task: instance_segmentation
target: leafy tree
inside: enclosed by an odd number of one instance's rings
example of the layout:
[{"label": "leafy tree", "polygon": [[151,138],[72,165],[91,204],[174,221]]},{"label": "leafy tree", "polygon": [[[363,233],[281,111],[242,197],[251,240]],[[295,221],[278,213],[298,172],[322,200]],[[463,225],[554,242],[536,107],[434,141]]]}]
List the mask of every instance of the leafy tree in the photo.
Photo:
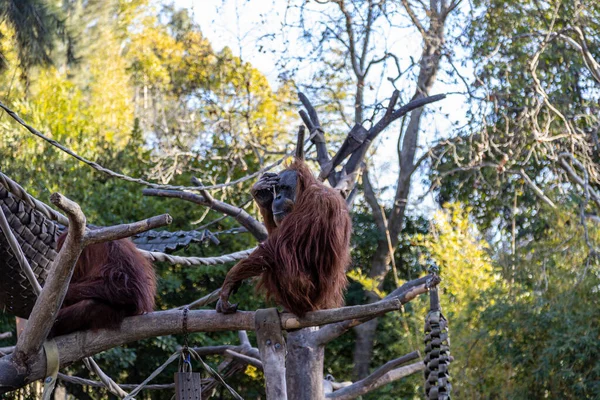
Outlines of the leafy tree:
[{"label": "leafy tree", "polygon": [[[56,40],[60,38],[67,41],[72,39],[65,29],[64,18],[60,8],[54,2],[43,0],[7,0],[0,3],[0,23],[4,22],[14,30],[14,42],[20,65],[26,69],[36,65],[52,65],[52,52],[56,45]],[[4,50],[0,54],[0,69],[8,68],[8,61]],[[4,33],[0,32],[0,40],[4,39]]]},{"label": "leafy tree", "polygon": [[[67,23],[78,27],[85,40],[78,41],[79,62],[37,66],[27,72],[36,79],[26,80],[16,52],[14,29],[6,24],[0,27],[4,34],[0,44],[10,64],[8,69],[0,73],[0,92],[8,95],[3,100],[32,125],[84,157],[127,175],[177,181],[188,186],[191,176],[196,175],[206,183],[225,181],[243,176],[275,156],[264,153],[284,142],[288,135],[283,126],[288,114],[289,88],[274,92],[260,72],[225,49],[216,54],[186,13],[169,8],[158,11],[142,2],[101,2],[73,2]],[[174,217],[174,229],[193,229],[222,216],[179,200],[160,200],[141,196],[141,186],[110,178],[95,171],[29,134],[5,115],[0,121],[0,169],[44,202],[52,191],[60,191],[82,205],[90,222],[99,225],[121,223],[167,212]],[[156,265],[160,278],[157,308],[164,309],[188,303],[220,287],[229,266],[183,267],[175,265]],[[140,383],[176,349],[178,338],[169,337],[148,340],[104,353],[97,359],[103,369],[121,382]],[[185,251],[185,255],[210,256],[246,249],[255,244],[249,234],[219,235],[220,247],[206,243],[193,245]],[[250,370],[247,375],[236,377],[232,383],[241,392],[260,395],[264,392],[262,379]],[[191,335],[190,343],[200,345],[238,343],[235,333]],[[234,204],[245,203],[249,199],[247,182],[222,191],[218,196]],[[245,284],[237,295],[252,309],[263,305],[262,297],[255,296],[252,285]],[[172,149],[194,155],[176,167],[172,175],[164,174]],[[0,331],[14,330],[12,317],[1,313]],[[80,399],[90,395],[87,389],[69,384],[69,391]],[[236,225],[226,219],[210,226],[212,230],[226,230]],[[71,372],[83,376],[88,374],[81,365],[73,365]],[[158,381],[172,382],[173,365]],[[54,48],[53,58],[65,59],[61,48]],[[152,398],[170,398],[170,394],[155,392]],[[152,119],[152,113],[168,118]]]}]

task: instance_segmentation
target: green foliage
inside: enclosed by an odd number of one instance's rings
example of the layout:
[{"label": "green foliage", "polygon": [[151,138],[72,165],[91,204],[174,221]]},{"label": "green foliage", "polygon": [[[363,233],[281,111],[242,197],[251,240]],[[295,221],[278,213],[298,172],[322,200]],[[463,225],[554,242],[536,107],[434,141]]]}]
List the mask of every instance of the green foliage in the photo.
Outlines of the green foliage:
[{"label": "green foliage", "polygon": [[[440,294],[440,300],[443,312],[450,322],[451,353],[455,359],[451,366],[451,371],[453,378],[453,388],[461,398],[473,398],[477,392],[470,390],[469,382],[476,382],[490,374],[498,373],[497,368],[488,365],[484,375],[479,368],[487,362],[485,347],[480,345],[482,338],[480,333],[481,327],[480,314],[492,304],[486,294],[496,283],[497,279],[486,243],[480,239],[475,226],[469,219],[469,210],[457,203],[445,205],[443,210],[434,213],[431,231],[425,235],[416,235],[415,242],[424,248],[425,252],[439,267],[442,280]],[[426,315],[427,307],[423,304],[417,315]]]},{"label": "green foliage", "polygon": [[[14,42],[20,65],[27,68],[37,65],[50,65],[52,61],[52,52],[55,48],[57,38],[72,40],[71,36],[65,31],[64,16],[60,9],[55,2],[44,0],[5,0],[0,3],[0,23],[4,22],[14,30]],[[0,51],[0,71],[8,67],[5,51]],[[0,29],[0,40],[4,40],[4,34]]]},{"label": "green foliage", "polygon": [[[490,347],[490,361],[502,365],[506,372],[503,382],[497,380],[491,390],[514,399],[541,398],[597,398],[600,394],[600,368],[597,360],[600,353],[598,334],[600,330],[599,298],[597,292],[600,282],[600,271],[596,257],[589,255],[582,228],[574,214],[569,209],[559,212],[547,210],[540,217],[547,220],[548,224],[540,239],[521,248],[514,275],[504,276],[505,288],[488,291],[488,296],[494,299],[493,304],[481,315]],[[590,226],[590,236],[595,243],[600,238],[597,226]]]},{"label": "green foliage", "polygon": [[[71,3],[66,24],[79,32],[82,38],[77,44],[78,63],[67,63],[65,49],[58,45],[52,56],[59,61],[55,65],[30,68],[26,74],[19,61],[14,26],[0,24],[0,47],[8,63],[8,69],[0,72],[0,90],[2,101],[18,112],[22,118],[41,131],[84,157],[123,174],[150,179],[161,177],[154,172],[168,169],[163,160],[172,161],[170,150],[194,153],[189,162],[175,169],[179,172],[162,181],[176,180],[185,186],[199,170],[207,176],[197,176],[207,183],[236,179],[259,167],[255,154],[248,151],[248,146],[272,147],[286,139],[287,135],[278,135],[289,112],[282,104],[291,94],[285,86],[275,93],[260,72],[225,49],[216,54],[185,12],[166,8],[158,12],[143,1],[77,2]],[[172,230],[194,228],[222,216],[180,200],[149,198],[141,195],[142,186],[107,177],[29,134],[5,115],[0,118],[0,169],[25,187],[31,194],[46,202],[50,193],[59,191],[81,204],[89,222],[99,225],[124,223],[167,212],[173,216]],[[103,369],[121,383],[140,383],[174,351],[182,338],[165,337],[145,340],[105,352],[95,357]],[[156,266],[159,277],[157,308],[162,310],[188,303],[220,287],[230,265],[187,267],[160,264]],[[189,246],[183,254],[203,257],[246,249],[256,244],[249,234],[219,235],[220,245],[196,244]],[[237,390],[250,396],[264,395],[262,376],[249,371],[228,380]],[[236,333],[190,334],[191,345],[238,344]],[[249,309],[264,307],[264,297],[256,294],[250,281],[242,286],[235,297]],[[243,203],[249,198],[248,182],[214,195],[234,204]],[[106,391],[68,385],[69,390],[76,398],[106,398]],[[14,331],[14,318],[0,312],[0,332]],[[159,383],[171,383],[176,363],[155,380]],[[232,219],[226,219],[209,228],[216,231],[238,226]],[[75,364],[68,372],[84,377],[90,376],[81,364]],[[151,392],[148,398],[169,399],[173,393]],[[155,112],[168,116],[159,125],[148,116]],[[221,358],[209,357],[206,361],[216,368]],[[14,338],[1,341],[0,346],[14,344]],[[228,122],[214,129],[216,121]],[[182,131],[181,120],[189,122]]]}]

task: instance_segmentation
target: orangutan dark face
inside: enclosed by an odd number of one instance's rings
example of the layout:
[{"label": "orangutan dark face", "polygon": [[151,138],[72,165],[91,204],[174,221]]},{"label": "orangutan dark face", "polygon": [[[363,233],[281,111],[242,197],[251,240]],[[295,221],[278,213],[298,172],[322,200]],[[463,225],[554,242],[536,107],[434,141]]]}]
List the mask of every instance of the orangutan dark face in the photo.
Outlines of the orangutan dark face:
[{"label": "orangutan dark face", "polygon": [[278,182],[273,187],[273,195],[272,210],[274,219],[276,224],[280,225],[281,221],[291,212],[294,206],[296,199],[297,175],[296,171],[290,170],[286,170],[278,175]]}]

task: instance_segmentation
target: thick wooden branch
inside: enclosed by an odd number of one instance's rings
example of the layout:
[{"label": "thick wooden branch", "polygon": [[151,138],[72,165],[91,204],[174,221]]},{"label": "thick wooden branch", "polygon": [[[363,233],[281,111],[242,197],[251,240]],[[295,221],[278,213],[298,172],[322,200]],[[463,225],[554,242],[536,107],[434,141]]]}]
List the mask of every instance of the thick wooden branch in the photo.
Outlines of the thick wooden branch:
[{"label": "thick wooden branch", "polygon": [[[386,374],[404,364],[410,361],[420,358],[420,355],[418,351],[414,351],[396,359],[390,361],[380,367],[364,379],[334,392],[327,396],[329,398],[347,398],[347,396],[351,394],[360,395],[368,392],[374,389],[377,382]],[[360,392],[365,389],[367,391]]]},{"label": "thick wooden branch", "polygon": [[325,398],[340,400],[351,400],[377,389],[382,386],[410,375],[425,369],[425,364],[421,361],[389,371],[375,380],[371,379],[372,375],[378,372],[378,371],[364,379],[341,389],[327,394]]},{"label": "thick wooden branch", "polygon": [[[322,170],[323,170],[330,161],[323,129],[322,128],[316,110],[307,97],[302,92],[298,92],[298,96],[306,110],[307,111],[301,110],[299,112],[300,116],[307,127],[309,131],[309,136],[311,141],[315,146],[317,153],[317,160]],[[331,177],[329,181],[332,186],[335,186],[335,178]]]},{"label": "thick wooden branch", "polygon": [[390,113],[386,113],[383,118],[374,125],[369,131],[368,139],[372,140],[393,122],[398,119],[406,115],[410,112],[416,109],[441,100],[446,98],[446,94],[439,94],[412,100],[407,104]]},{"label": "thick wooden branch", "polygon": [[[59,350],[61,367],[106,350],[131,342],[152,337],[183,333],[183,313],[177,310],[148,313],[144,315],[125,318],[119,330],[83,331],[55,338]],[[401,304],[428,290],[417,286],[397,297],[366,305],[354,306],[328,310],[324,310],[307,313],[303,319],[289,313],[281,313],[280,317],[282,329],[290,330],[339,322],[351,318],[351,321],[360,321],[365,318],[371,318],[399,308]],[[188,311],[188,332],[204,332],[254,330],[255,312],[239,311],[233,314],[221,314],[211,310]],[[0,359],[0,393],[20,387],[29,382],[43,378],[46,370],[46,363],[43,351],[39,350],[27,359],[27,370],[19,371],[15,370],[14,353]],[[359,324],[352,322],[349,327]]]},{"label": "thick wooden branch", "polygon": [[0,333],[0,340],[7,339],[7,338],[11,338],[12,336],[12,332],[3,332],[5,333]]},{"label": "thick wooden branch", "polygon": [[263,241],[267,238],[268,234],[264,225],[250,215],[244,210],[224,202],[187,192],[172,190],[150,189],[145,189],[141,192],[147,196],[154,196],[161,197],[176,198],[192,202],[204,206],[208,207],[213,210],[227,215],[232,217],[248,230],[258,241]]},{"label": "thick wooden branch", "polygon": [[84,247],[88,245],[126,238],[153,229],[168,225],[172,222],[172,217],[168,214],[165,214],[156,216],[140,221],[132,223],[100,228],[92,230],[86,233],[84,241]]},{"label": "thick wooden branch", "polygon": [[26,366],[29,358],[38,353],[50,330],[66,293],[68,285],[76,263],[83,248],[86,218],[78,204],[55,192],[50,198],[51,202],[67,214],[70,227],[64,244],[53,263],[42,291],[37,299],[23,333],[19,336],[15,350],[12,356],[20,366]]},{"label": "thick wooden branch", "polygon": [[418,351],[414,351],[396,359],[392,360],[381,366],[366,378],[361,381],[363,385],[368,386],[374,383],[387,373],[392,370],[397,368],[402,365],[410,361],[420,358],[420,354]]},{"label": "thick wooden branch", "polygon": [[[368,135],[361,146],[352,154],[343,169],[343,173],[349,182],[346,183],[338,182],[337,187],[341,185],[351,189],[354,184],[353,180],[365,156],[368,149],[377,136],[394,121],[403,116],[416,109],[431,103],[436,102],[445,98],[446,94],[437,95],[416,99],[392,112],[388,110],[382,118],[368,131]],[[396,103],[395,94],[390,101],[390,105]]]},{"label": "thick wooden branch", "polygon": [[263,370],[265,378],[266,399],[276,399],[287,400],[286,361],[286,345],[281,328],[278,311],[274,308],[256,310],[255,316],[255,327],[257,339],[257,343],[263,365]]},{"label": "thick wooden branch", "polygon": [[395,297],[393,299],[385,300],[369,304],[318,311],[307,313],[302,319],[291,313],[282,313],[280,317],[283,329],[298,329],[310,326],[318,326],[333,322],[333,320],[341,321],[350,320],[367,316],[375,316],[400,309],[401,301]]},{"label": "thick wooden branch", "polygon": [[[384,299],[375,303],[371,303],[371,305],[385,303],[396,300],[401,304],[406,304],[421,294],[427,293],[430,288],[436,286],[441,281],[438,275],[428,275],[406,283],[391,293]],[[322,327],[319,331],[315,333],[315,342],[323,345],[347,332],[348,330],[372,319],[382,314],[372,314],[366,317],[350,319]]]}]

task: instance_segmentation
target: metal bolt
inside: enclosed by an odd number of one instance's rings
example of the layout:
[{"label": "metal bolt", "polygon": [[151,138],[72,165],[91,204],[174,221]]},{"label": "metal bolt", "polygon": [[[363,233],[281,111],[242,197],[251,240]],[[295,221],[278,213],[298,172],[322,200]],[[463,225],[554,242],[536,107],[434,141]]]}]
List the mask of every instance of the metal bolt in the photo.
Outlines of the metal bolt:
[{"label": "metal bolt", "polygon": [[272,342],[270,341],[272,340],[267,340],[266,343],[267,346],[270,346]]},{"label": "metal bolt", "polygon": [[47,377],[45,380],[46,383],[51,383],[53,379],[52,377]]},{"label": "metal bolt", "polygon": [[276,350],[277,349],[281,348],[281,344],[280,343],[276,343],[275,346]]}]

